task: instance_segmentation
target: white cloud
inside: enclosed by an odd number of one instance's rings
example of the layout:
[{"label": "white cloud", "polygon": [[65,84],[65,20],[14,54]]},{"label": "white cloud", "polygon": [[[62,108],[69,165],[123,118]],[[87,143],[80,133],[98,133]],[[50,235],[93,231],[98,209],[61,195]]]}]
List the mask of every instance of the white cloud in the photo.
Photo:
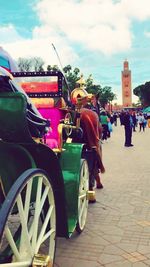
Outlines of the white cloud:
[{"label": "white cloud", "polygon": [[31,39],[25,39],[21,36],[19,34],[13,25],[9,24],[11,25],[0,27],[0,34],[1,38],[0,41],[0,46],[2,46],[5,50],[9,51],[10,55],[16,60],[20,57],[34,57],[38,56],[42,58],[44,60],[46,67],[48,64],[53,65],[57,64],[60,68],[60,65],[57,57],[52,47],[52,43],[54,43],[57,49],[62,52],[62,57],[61,57],[63,65],[65,65],[73,63],[78,57],[76,53],[73,50],[66,42],[64,38],[62,38],[56,34],[55,33],[50,27],[45,26],[38,28],[36,26],[33,32],[33,38]]},{"label": "white cloud", "polygon": [[6,25],[8,26],[4,26],[0,27],[0,43],[1,45],[5,45],[5,44],[10,42],[13,43],[11,42],[16,42],[17,40],[21,40],[22,38],[18,33],[14,26],[11,24]]},{"label": "white cloud", "polygon": [[88,49],[99,51],[105,54],[111,54],[131,48],[132,35],[130,32],[130,22],[127,15],[123,11],[121,3],[115,4],[110,0],[101,1],[97,0],[84,0],[79,2],[64,0],[65,1],[55,0],[51,0],[51,2],[48,0],[41,0],[38,5],[36,9],[38,13],[41,23],[47,26],[47,28],[54,28],[56,32],[59,36],[62,32],[65,38],[75,43],[84,45]]},{"label": "white cloud", "polygon": [[78,57],[74,47],[81,44],[86,49],[100,52],[106,55],[110,55],[129,50],[132,46],[133,33],[131,31],[132,20],[142,20],[150,18],[150,0],[144,0],[140,1],[134,0],[122,0],[118,1],[110,0],[83,0],[79,1],[71,0],[40,0],[35,7],[34,7],[41,23],[41,26],[34,27],[32,34],[32,39],[28,40],[23,39],[18,33],[12,24],[0,28],[1,42],[4,40],[5,46],[9,48],[10,52],[12,51],[15,57],[28,56],[41,56],[47,62],[50,57],[51,64],[59,64],[55,54],[50,52],[50,47],[51,43],[54,43],[62,55],[62,60],[64,64],[68,63],[72,64]]},{"label": "white cloud", "polygon": [[122,8],[123,9],[125,14],[132,19],[134,19],[133,18],[138,20],[143,21],[150,18],[150,1],[148,0],[122,0],[120,4]]},{"label": "white cloud", "polygon": [[36,5],[36,10],[42,24],[48,27],[55,29],[57,35],[61,35],[63,33],[65,38],[69,41],[79,44],[81,44],[86,48],[104,53],[105,55],[112,54],[129,50],[132,46],[133,33],[131,32],[131,28],[132,20],[147,20],[150,16],[150,1],[148,0],[136,1],[138,0],[122,0],[118,1],[108,0],[83,0],[79,1],[69,0],[71,1],[65,0],[42,0]]},{"label": "white cloud", "polygon": [[[53,51],[52,45],[53,39],[49,38],[38,38],[40,39],[34,38],[36,39],[31,39],[25,40],[25,39],[12,43],[5,44],[4,48],[10,53],[13,58],[17,60],[20,57],[27,57],[25,58],[32,57],[41,57],[44,61],[46,67],[48,64],[53,65],[57,65],[60,67],[59,61],[54,50]],[[74,62],[77,58],[77,57],[69,46],[65,46],[65,43],[61,44],[59,39],[57,43],[59,48],[62,44],[64,48],[60,51],[62,52],[61,62],[63,66],[66,65],[71,64],[71,62]]]},{"label": "white cloud", "polygon": [[23,39],[12,24],[0,28],[1,44],[6,49],[7,49],[14,58],[33,56],[41,56],[47,64],[59,64],[57,57],[51,45],[52,43],[56,46],[63,64],[63,66],[68,64],[75,65],[75,62],[78,58],[78,50],[76,50],[76,45],[82,45],[82,49],[93,51],[97,51],[106,55],[112,55],[116,53],[126,52],[132,48],[132,41],[134,36],[131,30],[132,28],[132,21],[139,20],[139,21],[148,19],[150,16],[150,0],[144,0],[140,1],[134,0],[83,0],[79,1],[75,0],[41,0],[34,7],[40,21],[40,26],[36,26],[33,30],[31,39]]}]

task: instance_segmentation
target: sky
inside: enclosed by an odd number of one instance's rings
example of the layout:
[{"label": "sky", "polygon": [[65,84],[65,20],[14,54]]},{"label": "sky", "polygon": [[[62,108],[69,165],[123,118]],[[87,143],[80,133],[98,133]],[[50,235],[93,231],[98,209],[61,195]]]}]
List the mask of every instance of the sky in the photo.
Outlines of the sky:
[{"label": "sky", "polygon": [[[141,84],[150,81],[150,0],[54,0],[18,0],[8,1],[0,0],[1,13],[0,20],[0,44],[16,61],[20,57],[40,57],[45,61],[45,66],[57,64],[60,68],[70,64],[73,68],[78,67],[86,80],[91,73],[93,78],[93,82],[102,86],[110,86],[112,90],[117,96],[115,103],[121,104],[122,101],[121,96],[121,72],[123,69],[123,64],[124,60],[128,60],[130,69],[132,74],[132,89]],[[52,44],[54,44],[60,59],[60,63]],[[138,98],[133,95],[133,102],[136,102]]]}]

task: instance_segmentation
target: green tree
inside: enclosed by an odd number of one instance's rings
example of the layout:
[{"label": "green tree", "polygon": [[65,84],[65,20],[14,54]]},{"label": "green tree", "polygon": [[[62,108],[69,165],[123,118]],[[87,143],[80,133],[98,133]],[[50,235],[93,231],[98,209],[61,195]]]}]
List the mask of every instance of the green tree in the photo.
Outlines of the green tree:
[{"label": "green tree", "polygon": [[133,93],[140,98],[139,99],[139,100],[141,104],[143,107],[150,106],[150,82],[146,82],[145,84],[140,85],[137,87],[133,89]]},{"label": "green tree", "polygon": [[18,62],[18,67],[20,71],[43,71],[44,62],[42,58],[38,57],[34,57],[30,58],[19,58],[17,64]]},{"label": "green tree", "polygon": [[96,85],[93,83],[93,79],[91,74],[90,74],[86,81],[86,88],[87,92],[92,94],[96,95],[101,92],[101,86],[100,85]]},{"label": "green tree", "polygon": [[137,103],[132,103],[132,106],[136,108],[141,107],[141,104],[139,100]]},{"label": "green tree", "polygon": [[47,67],[47,71],[51,71],[51,70],[55,71],[59,70],[58,66],[57,65],[53,65],[52,67],[52,65],[48,65]]},{"label": "green tree", "polygon": [[19,70],[22,71],[31,71],[31,65],[32,67],[31,60],[30,59],[24,58],[19,58],[17,63],[18,65]]},{"label": "green tree", "polygon": [[51,71],[52,70],[52,66],[50,65],[47,66],[47,71]]},{"label": "green tree", "polygon": [[[64,67],[63,70],[66,80],[68,84],[68,86],[71,92],[76,86],[77,79],[78,81],[80,78],[79,73],[80,75],[80,71],[79,68],[74,68],[73,71],[71,65],[68,65]],[[67,85],[65,85],[65,89],[67,90]]]},{"label": "green tree", "polygon": [[99,93],[99,100],[102,107],[105,108],[106,105],[111,102],[115,99],[116,99],[116,95],[112,92],[112,88],[108,86],[106,86],[102,88],[101,89]]},{"label": "green tree", "polygon": [[33,70],[36,71],[44,71],[43,65],[44,67],[44,62],[42,58],[38,57],[33,57],[32,59],[31,57],[31,62]]},{"label": "green tree", "polygon": [[102,107],[105,108],[106,104],[109,104],[107,103],[112,102],[112,100],[116,99],[116,96],[112,91],[111,87],[107,86],[106,86],[102,88],[100,84],[96,85],[93,83],[93,79],[91,74],[90,74],[86,81],[86,89],[88,93],[91,93],[97,96],[97,99],[99,99],[99,101]]},{"label": "green tree", "polygon": [[[102,88],[100,84],[95,85],[93,81],[92,75],[91,73],[85,82],[85,87],[88,93],[90,93],[96,95],[100,102],[101,106],[105,107],[106,104],[110,102],[116,98],[116,95],[112,92],[111,87],[107,86],[106,86]],[[80,69],[76,67],[73,70],[71,65],[68,65],[63,68],[64,77],[65,75],[63,89],[64,95],[68,95],[68,91],[72,91],[76,86],[77,81],[80,79],[81,75]],[[22,71],[43,71],[43,69],[44,61],[39,57],[29,58],[19,58],[18,61],[18,66],[21,72]],[[48,65],[47,68],[48,71],[53,70],[55,71],[59,69],[57,65]]]},{"label": "green tree", "polygon": [[[85,87],[88,93],[90,93],[96,95],[100,102],[101,106],[103,106],[105,109],[106,104],[110,102],[115,99],[116,99],[116,96],[112,91],[111,87],[107,86],[106,86],[102,88],[101,85],[95,85],[93,81],[92,75],[91,73],[85,82]],[[79,68],[75,68],[73,71],[72,68],[70,65],[67,65],[63,70],[64,72],[69,85],[70,91],[72,91],[76,86],[76,82],[79,80],[81,75],[79,74],[81,73]]]}]

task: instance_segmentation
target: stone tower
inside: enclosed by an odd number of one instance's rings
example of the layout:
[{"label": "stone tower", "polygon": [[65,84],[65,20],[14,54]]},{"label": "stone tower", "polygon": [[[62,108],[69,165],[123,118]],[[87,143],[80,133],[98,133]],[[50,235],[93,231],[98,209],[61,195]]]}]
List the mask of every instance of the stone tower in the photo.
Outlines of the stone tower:
[{"label": "stone tower", "polygon": [[132,105],[132,98],[131,81],[131,71],[129,69],[129,64],[127,60],[125,60],[123,64],[124,70],[123,68],[122,75],[122,101],[123,107],[131,107]]}]

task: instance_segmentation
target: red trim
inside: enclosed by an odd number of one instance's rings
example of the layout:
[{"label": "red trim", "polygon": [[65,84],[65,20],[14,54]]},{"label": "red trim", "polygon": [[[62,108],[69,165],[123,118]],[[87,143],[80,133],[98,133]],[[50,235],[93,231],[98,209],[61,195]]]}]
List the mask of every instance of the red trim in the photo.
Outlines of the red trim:
[{"label": "red trim", "polygon": [[52,92],[57,93],[58,91],[58,83],[56,82],[25,82],[21,83],[21,85],[22,87],[26,93],[48,93]]}]

